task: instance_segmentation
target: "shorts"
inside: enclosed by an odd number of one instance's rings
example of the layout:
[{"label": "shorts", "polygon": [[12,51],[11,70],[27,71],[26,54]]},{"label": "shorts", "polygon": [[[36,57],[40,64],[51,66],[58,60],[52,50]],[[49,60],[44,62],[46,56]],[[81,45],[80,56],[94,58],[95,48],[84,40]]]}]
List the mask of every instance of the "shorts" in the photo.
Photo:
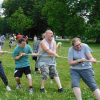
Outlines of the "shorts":
[{"label": "shorts", "polygon": [[54,77],[58,77],[58,73],[56,69],[56,66],[52,65],[45,65],[44,67],[44,65],[40,67],[41,71],[41,77],[44,81],[45,80],[49,78],[49,75],[52,80]]},{"label": "shorts", "polygon": [[33,58],[31,59],[36,61],[37,59],[37,57],[31,57]]},{"label": "shorts", "polygon": [[30,66],[26,66],[28,67],[19,68],[15,68],[15,69],[14,77],[20,77],[21,78],[24,72],[25,75],[31,74],[31,71]]},{"label": "shorts", "polygon": [[76,69],[70,69],[71,78],[72,88],[75,87],[79,87],[80,78],[82,78],[82,79],[87,85],[91,90],[92,91],[93,91],[98,88],[97,84],[96,84],[94,76],[94,72],[93,68],[89,68],[91,69],[84,69],[80,70]]},{"label": "shorts", "polygon": [[9,43],[9,46],[13,46],[13,44],[11,40]]},{"label": "shorts", "polygon": [[62,44],[57,45],[60,47],[61,45]]}]

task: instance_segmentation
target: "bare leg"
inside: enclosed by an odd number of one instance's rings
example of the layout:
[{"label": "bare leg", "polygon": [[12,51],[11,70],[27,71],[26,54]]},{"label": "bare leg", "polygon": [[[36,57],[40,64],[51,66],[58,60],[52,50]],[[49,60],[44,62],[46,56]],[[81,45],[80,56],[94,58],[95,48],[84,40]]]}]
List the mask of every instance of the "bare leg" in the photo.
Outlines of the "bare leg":
[{"label": "bare leg", "polygon": [[81,93],[81,91],[79,87],[74,87],[73,90],[75,95],[77,99],[78,100],[82,100]]},{"label": "bare leg", "polygon": [[18,77],[16,77],[16,82],[19,83],[20,83],[20,78]]},{"label": "bare leg", "polygon": [[45,87],[44,86],[46,82],[46,80],[42,80],[41,89]]},{"label": "bare leg", "polygon": [[3,50],[4,48],[4,41],[3,43]]},{"label": "bare leg", "polygon": [[29,74],[27,75],[29,86],[32,86],[32,81],[31,74]]},{"label": "bare leg", "polygon": [[97,99],[100,100],[100,90],[99,89],[95,89],[93,92]]},{"label": "bare leg", "polygon": [[61,85],[59,77],[54,77],[54,79],[57,84],[59,89],[62,88]]}]

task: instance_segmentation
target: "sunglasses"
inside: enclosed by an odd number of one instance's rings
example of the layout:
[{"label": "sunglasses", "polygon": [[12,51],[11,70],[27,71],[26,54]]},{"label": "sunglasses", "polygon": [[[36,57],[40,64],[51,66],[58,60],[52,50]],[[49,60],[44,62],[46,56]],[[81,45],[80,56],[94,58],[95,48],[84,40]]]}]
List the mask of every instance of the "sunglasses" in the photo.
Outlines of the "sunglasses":
[{"label": "sunglasses", "polygon": [[77,47],[81,45],[81,43],[80,43],[77,45],[73,47]]}]

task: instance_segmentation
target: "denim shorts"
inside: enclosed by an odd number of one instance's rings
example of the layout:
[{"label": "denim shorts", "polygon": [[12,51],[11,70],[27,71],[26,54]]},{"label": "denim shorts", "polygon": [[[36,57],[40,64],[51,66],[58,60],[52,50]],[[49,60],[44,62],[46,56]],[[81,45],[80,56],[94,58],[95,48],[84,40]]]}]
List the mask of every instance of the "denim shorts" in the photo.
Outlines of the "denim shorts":
[{"label": "denim shorts", "polygon": [[44,65],[40,67],[41,71],[41,78],[45,80],[49,78],[49,75],[52,80],[53,78],[58,76],[58,73],[56,69],[56,66],[52,65]]},{"label": "denim shorts", "polygon": [[91,69],[70,69],[71,78],[72,88],[75,87],[79,87],[80,78],[82,78],[82,79],[87,85],[91,90],[92,91],[93,91],[98,88],[97,84],[96,84],[94,76],[94,72],[93,68],[89,68]]}]

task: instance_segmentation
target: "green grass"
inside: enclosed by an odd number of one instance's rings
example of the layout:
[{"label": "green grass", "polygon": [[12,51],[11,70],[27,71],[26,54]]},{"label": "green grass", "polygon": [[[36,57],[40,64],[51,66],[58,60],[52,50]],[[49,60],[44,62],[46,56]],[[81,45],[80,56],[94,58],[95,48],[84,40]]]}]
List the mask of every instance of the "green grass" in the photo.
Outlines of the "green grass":
[{"label": "green grass", "polygon": [[[14,77],[15,63],[15,61],[13,59],[12,54],[3,54],[5,55],[0,55],[0,59],[2,62],[5,73],[8,79],[9,85],[11,87],[12,91],[10,92],[7,91],[4,84],[2,80],[0,78],[0,100],[76,100],[75,96],[74,95],[73,91],[71,87],[70,71],[70,67],[69,67],[67,58],[56,58],[57,66],[57,68],[61,82],[62,86],[65,91],[65,93],[59,93],[57,92],[58,88],[56,83],[52,79],[53,83],[52,84],[50,83],[51,79],[48,79],[45,85],[46,92],[45,94],[40,92],[41,80],[41,75],[39,73],[35,74],[34,75],[35,64],[34,59],[33,61],[30,55],[29,59],[30,57],[30,64],[32,73],[32,77],[33,83],[34,92],[31,96],[29,93],[29,90],[28,81],[25,75],[23,73],[23,77],[21,79],[21,89],[17,90],[16,91],[16,86],[17,84]],[[81,79],[80,83],[80,87],[82,92],[82,96],[83,100],[97,100],[91,91]],[[94,58],[96,58],[99,62],[100,60],[99,54],[100,52],[100,44],[95,44],[94,41],[87,41],[86,43],[89,45],[94,52],[93,53]],[[67,57],[68,55],[68,51],[70,47],[71,46],[70,41],[62,41],[62,44],[61,51],[57,51],[58,55],[61,56]],[[99,78],[100,74],[100,63],[95,63],[97,64],[93,64],[94,72],[95,70],[95,76],[96,82],[100,89],[100,82]],[[8,44],[9,44],[7,39],[6,41],[5,46],[6,47],[2,50],[6,51],[13,52],[13,51],[15,47],[11,48],[13,49],[11,50]],[[33,50],[33,41],[29,41],[29,44],[32,48]]]}]

